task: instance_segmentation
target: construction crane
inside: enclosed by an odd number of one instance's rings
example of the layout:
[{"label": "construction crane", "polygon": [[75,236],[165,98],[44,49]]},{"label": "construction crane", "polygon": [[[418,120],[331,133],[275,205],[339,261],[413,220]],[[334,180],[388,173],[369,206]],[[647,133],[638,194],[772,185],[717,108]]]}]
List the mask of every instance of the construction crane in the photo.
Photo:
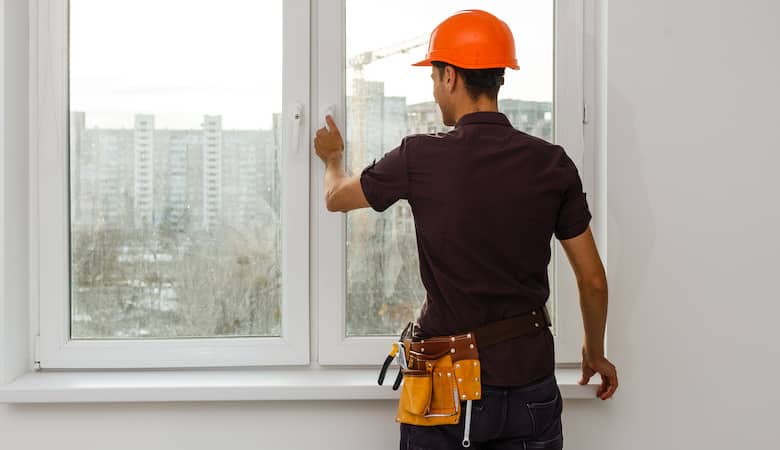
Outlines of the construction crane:
[{"label": "construction crane", "polygon": [[359,79],[363,79],[363,67],[375,61],[389,57],[401,53],[406,53],[411,50],[426,44],[428,40],[428,35],[421,35],[414,38],[383,48],[375,50],[371,50],[354,55],[349,58],[349,66],[353,69],[355,78]]}]

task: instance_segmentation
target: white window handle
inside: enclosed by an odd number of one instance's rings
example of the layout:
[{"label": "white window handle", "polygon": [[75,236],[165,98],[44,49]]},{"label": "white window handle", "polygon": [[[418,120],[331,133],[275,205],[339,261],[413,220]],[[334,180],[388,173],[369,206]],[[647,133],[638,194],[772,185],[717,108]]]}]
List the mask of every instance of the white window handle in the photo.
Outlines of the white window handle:
[{"label": "white window handle", "polygon": [[293,150],[295,154],[299,154],[301,150],[300,137],[300,133],[305,121],[304,120],[304,105],[300,102],[296,102],[294,106],[292,115],[293,121],[293,127],[292,144]]}]

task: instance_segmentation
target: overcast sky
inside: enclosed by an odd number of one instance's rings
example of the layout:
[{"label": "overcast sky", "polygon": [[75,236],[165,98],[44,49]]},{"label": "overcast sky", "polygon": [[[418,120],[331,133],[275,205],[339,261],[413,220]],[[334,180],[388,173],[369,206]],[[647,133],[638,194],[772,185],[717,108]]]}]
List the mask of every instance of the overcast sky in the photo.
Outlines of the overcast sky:
[{"label": "overcast sky", "polygon": [[[272,113],[281,111],[282,1],[273,0],[71,0],[71,110],[87,111],[87,126],[132,127],[133,113],[155,113],[158,128],[199,128],[203,114],[222,114],[224,127],[244,129],[270,128]],[[501,97],[548,101],[552,99],[553,0],[493,0],[473,1],[451,0],[395,0],[391,2],[370,0],[347,0],[347,55],[385,48],[421,35],[428,36],[436,25],[453,12],[470,8],[486,9],[508,23],[514,34],[520,71],[508,70]],[[411,63],[423,58],[428,43],[408,52],[377,61],[365,67],[363,74],[365,79],[385,81],[385,95],[406,96],[409,104],[432,100],[430,68],[411,67]]]}]

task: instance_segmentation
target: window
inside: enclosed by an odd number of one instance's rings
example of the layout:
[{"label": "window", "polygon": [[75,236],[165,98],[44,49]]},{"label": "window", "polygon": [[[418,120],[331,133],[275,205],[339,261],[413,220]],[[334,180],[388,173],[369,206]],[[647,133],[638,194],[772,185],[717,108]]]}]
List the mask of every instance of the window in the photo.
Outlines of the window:
[{"label": "window", "polygon": [[[307,0],[253,2],[235,0],[194,2],[183,0],[40,0],[39,15],[54,26],[40,29],[38,44],[44,61],[52,61],[52,70],[39,70],[42,113],[38,126],[41,136],[40,194],[41,210],[41,367],[131,367],[308,364],[308,284],[298,278],[308,279],[308,211],[293,206],[308,202],[308,162],[290,137],[300,135],[306,121],[293,118],[289,105],[308,99],[308,33],[296,25],[309,22]],[[228,193],[239,189],[239,179],[223,172],[241,163],[237,146],[249,146],[257,158],[274,162],[256,177],[269,181],[263,188],[246,191],[266,216],[262,228],[231,212],[238,207]],[[68,165],[55,156],[69,153]]]},{"label": "window", "polygon": [[[323,202],[321,165],[308,150],[310,138],[326,111],[333,110],[347,142],[347,170],[355,173],[393,147],[407,134],[446,131],[432,97],[429,70],[408,65],[423,56],[431,29],[449,13],[475,6],[464,1],[398,2],[389,5],[353,0],[320,0],[311,18],[309,0],[191,2],[184,0],[38,0],[37,67],[38,192],[32,210],[39,212],[37,271],[40,302],[40,360],[43,368],[139,368],[310,364],[310,330],[317,330],[318,364],[378,364],[402,326],[415,317],[425,294],[419,279],[413,217],[407,203],[400,202],[381,215],[368,208],[345,215],[326,212]],[[582,5],[574,0],[490,0],[479,5],[507,21],[515,33],[521,72],[508,71],[499,105],[517,128],[562,144],[579,165],[582,160]],[[579,310],[572,278],[558,273],[556,241],[549,275],[559,363],[577,357],[581,338],[575,319]],[[318,312],[315,324],[309,317],[310,300]],[[309,253],[317,257],[309,274]]]},{"label": "window", "polygon": [[[430,69],[409,66],[424,57],[430,32],[443,18],[456,11],[475,7],[472,1],[446,1],[418,2],[407,0],[384,5],[354,0],[345,0],[341,18],[334,14],[320,20],[321,41],[331,34],[340,36],[345,45],[337,51],[320,48],[320,59],[343,61],[342,68],[321,67],[318,72],[321,79],[319,97],[321,105],[335,105],[345,127],[347,171],[357,175],[365,166],[400,144],[401,138],[407,134],[447,131],[431,93]],[[320,316],[320,362],[335,364],[368,363],[367,355],[378,355],[411,319],[415,318],[426,295],[420,280],[414,226],[407,201],[401,200],[381,214],[369,208],[351,212],[344,217],[321,216],[320,225],[328,236],[338,235],[341,239],[319,244],[320,254],[344,262],[339,278],[344,284],[320,286],[320,294],[330,306]],[[515,36],[520,71],[507,70],[506,81],[499,94],[499,108],[518,129],[564,145],[570,155],[582,155],[582,118],[571,105],[582,105],[581,79],[561,75],[581,72],[578,27],[581,6],[573,1],[531,0],[520,3],[510,0],[482,2],[478,7],[490,11],[508,23]],[[548,304],[559,351],[576,336],[570,320],[561,320],[561,306],[578,308],[569,295],[565,301],[560,294],[570,288],[568,278],[557,274],[556,243],[554,238],[551,243],[553,257],[548,270],[551,292]],[[567,357],[575,350],[571,343],[559,356]],[[321,258],[319,270],[330,271]],[[338,2],[333,1],[333,9],[338,10]],[[370,20],[378,15],[382,21]]]}]

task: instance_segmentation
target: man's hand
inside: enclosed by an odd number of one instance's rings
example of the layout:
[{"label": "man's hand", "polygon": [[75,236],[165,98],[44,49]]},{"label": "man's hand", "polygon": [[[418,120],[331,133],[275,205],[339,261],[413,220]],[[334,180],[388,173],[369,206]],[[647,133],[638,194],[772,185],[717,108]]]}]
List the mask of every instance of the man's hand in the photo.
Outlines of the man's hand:
[{"label": "man's hand", "polygon": [[577,384],[583,385],[588,384],[590,378],[597,373],[601,375],[602,382],[597,391],[597,396],[603,400],[610,398],[614,393],[618,386],[618,380],[615,366],[603,356],[597,357],[590,357],[583,345],[582,352],[582,369],[583,375]]},{"label": "man's hand", "polygon": [[332,117],[328,114],[326,117],[327,126],[320,129],[316,132],[316,136],[314,140],[314,144],[317,156],[327,165],[328,161],[334,158],[338,158],[342,157],[344,149],[344,143],[341,134]]},{"label": "man's hand", "polygon": [[331,115],[326,115],[326,121],[329,128],[323,127],[317,131],[314,144],[317,155],[325,164],[324,188],[326,208],[330,211],[347,212],[354,209],[368,207],[369,205],[364,195],[360,182],[360,176],[347,177],[343,165],[344,143],[339,130]]}]

